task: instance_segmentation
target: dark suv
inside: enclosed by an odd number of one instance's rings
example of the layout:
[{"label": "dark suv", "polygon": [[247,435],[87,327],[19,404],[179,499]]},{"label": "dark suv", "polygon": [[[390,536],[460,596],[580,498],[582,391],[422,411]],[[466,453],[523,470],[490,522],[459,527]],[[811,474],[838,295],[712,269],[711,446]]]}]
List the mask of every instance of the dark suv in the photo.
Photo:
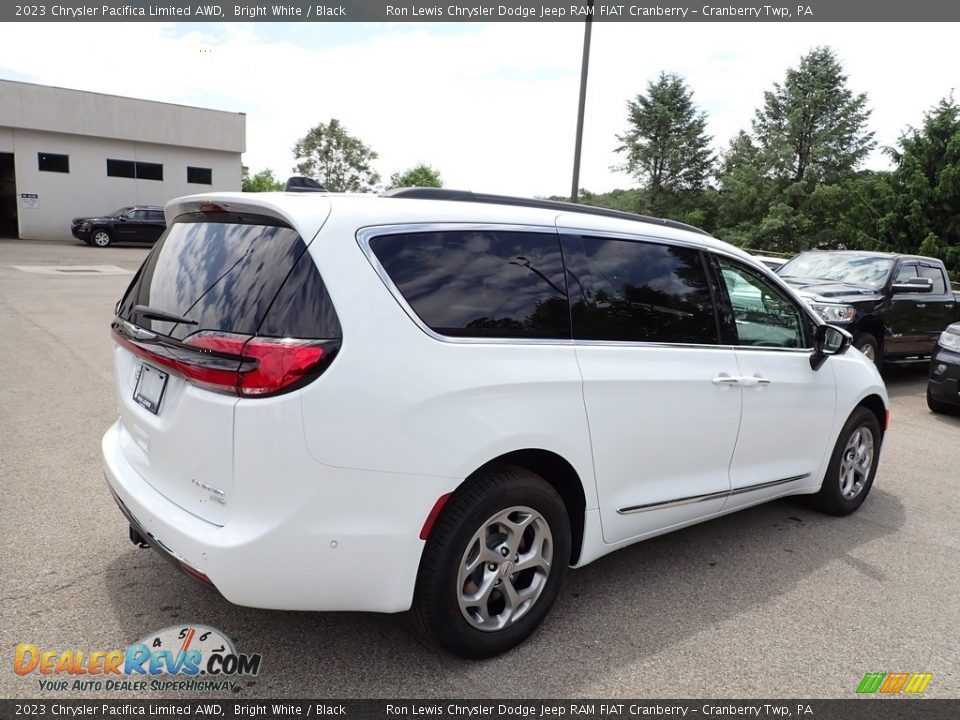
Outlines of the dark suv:
[{"label": "dark suv", "polygon": [[148,205],[135,205],[121,208],[105,216],[74,219],[71,224],[72,235],[89,245],[105,247],[117,242],[155,242],[166,229],[163,207]]}]

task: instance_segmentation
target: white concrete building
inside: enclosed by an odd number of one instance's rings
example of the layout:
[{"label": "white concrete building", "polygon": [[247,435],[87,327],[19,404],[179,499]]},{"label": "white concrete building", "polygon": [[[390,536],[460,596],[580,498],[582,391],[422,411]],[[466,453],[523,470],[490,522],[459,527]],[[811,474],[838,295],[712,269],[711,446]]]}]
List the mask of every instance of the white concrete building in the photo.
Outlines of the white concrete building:
[{"label": "white concrete building", "polygon": [[241,190],[241,154],[245,149],[246,115],[4,80],[0,80],[0,236],[30,239],[70,238],[70,222],[73,217],[102,215],[125,205],[144,204],[162,205],[174,197],[210,190]]}]

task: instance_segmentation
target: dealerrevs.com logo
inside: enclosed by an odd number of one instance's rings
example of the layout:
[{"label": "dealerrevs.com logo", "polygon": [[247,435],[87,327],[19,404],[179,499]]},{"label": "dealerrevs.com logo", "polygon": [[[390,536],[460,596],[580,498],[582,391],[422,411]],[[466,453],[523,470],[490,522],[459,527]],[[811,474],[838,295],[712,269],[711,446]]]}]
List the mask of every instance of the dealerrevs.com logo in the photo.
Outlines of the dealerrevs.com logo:
[{"label": "dealerrevs.com logo", "polygon": [[220,631],[203,625],[174,626],[151,634],[123,649],[106,650],[42,649],[33,644],[24,643],[16,645],[13,670],[20,676],[38,675],[39,689],[43,691],[175,691],[179,690],[232,691],[237,685],[232,677],[257,675],[260,670],[261,654],[239,654],[230,639]]}]

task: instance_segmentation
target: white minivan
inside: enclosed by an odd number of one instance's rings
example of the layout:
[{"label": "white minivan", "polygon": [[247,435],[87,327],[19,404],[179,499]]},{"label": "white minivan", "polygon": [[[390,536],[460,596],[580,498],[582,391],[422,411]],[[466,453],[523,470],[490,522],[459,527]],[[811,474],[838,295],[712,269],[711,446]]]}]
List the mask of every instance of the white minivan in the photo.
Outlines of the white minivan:
[{"label": "white minivan", "polygon": [[437,190],[409,189],[379,195],[212,193],[173,200],[165,209],[168,226],[116,307],[112,330],[119,416],[102,441],[105,476],[137,544],[150,546],[237,605],[291,610],[400,612],[410,609],[429,638],[467,658],[495,655],[523,641],[547,615],[566,573],[626,545],[785,495],[806,495],[828,514],[848,515],[864,501],[874,479],[888,416],[888,397],[876,367],[850,346],[849,334],[825,324],[775,275],[746,253],[679,223],[562,203]]}]

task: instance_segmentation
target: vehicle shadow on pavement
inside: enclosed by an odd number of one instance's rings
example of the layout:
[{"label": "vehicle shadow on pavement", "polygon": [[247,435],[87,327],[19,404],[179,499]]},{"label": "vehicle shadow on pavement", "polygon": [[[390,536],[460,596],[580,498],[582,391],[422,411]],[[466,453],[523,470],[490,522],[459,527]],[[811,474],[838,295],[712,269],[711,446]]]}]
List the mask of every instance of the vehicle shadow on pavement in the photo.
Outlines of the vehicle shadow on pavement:
[{"label": "vehicle shadow on pavement", "polygon": [[[810,510],[798,498],[783,499],[637,544],[569,573],[562,594],[541,628],[522,646],[498,658],[480,662],[464,661],[414,640],[409,615],[264,611],[236,606],[184,576],[154,553],[132,549],[111,563],[124,591],[111,593],[115,618],[132,642],[151,631],[178,624],[200,623],[216,627],[232,638],[239,652],[263,654],[262,671],[258,677],[241,679],[234,698],[299,697],[523,697],[571,697],[582,687],[588,692],[623,669],[653,658],[661,651],[746,613],[801,601],[805,609],[819,599],[796,589],[837,562],[845,565],[839,572],[881,579],[885,571],[855,557],[853,551],[899,529],[906,513],[899,498],[877,487],[857,514],[849,518],[829,517]],[[656,694],[656,676],[650,676],[649,694]],[[541,668],[535,672],[517,672],[517,667]],[[155,572],[141,568],[148,561]],[[373,566],[357,572],[377,572]]]},{"label": "vehicle shadow on pavement", "polygon": [[960,428],[960,411],[956,414],[946,414],[944,413],[932,414],[934,421],[943,425],[950,426],[956,428]]},{"label": "vehicle shadow on pavement", "polygon": [[885,368],[882,374],[890,398],[898,398],[916,395],[921,395],[925,393],[929,371],[929,363],[919,363],[899,366],[889,366]]}]

